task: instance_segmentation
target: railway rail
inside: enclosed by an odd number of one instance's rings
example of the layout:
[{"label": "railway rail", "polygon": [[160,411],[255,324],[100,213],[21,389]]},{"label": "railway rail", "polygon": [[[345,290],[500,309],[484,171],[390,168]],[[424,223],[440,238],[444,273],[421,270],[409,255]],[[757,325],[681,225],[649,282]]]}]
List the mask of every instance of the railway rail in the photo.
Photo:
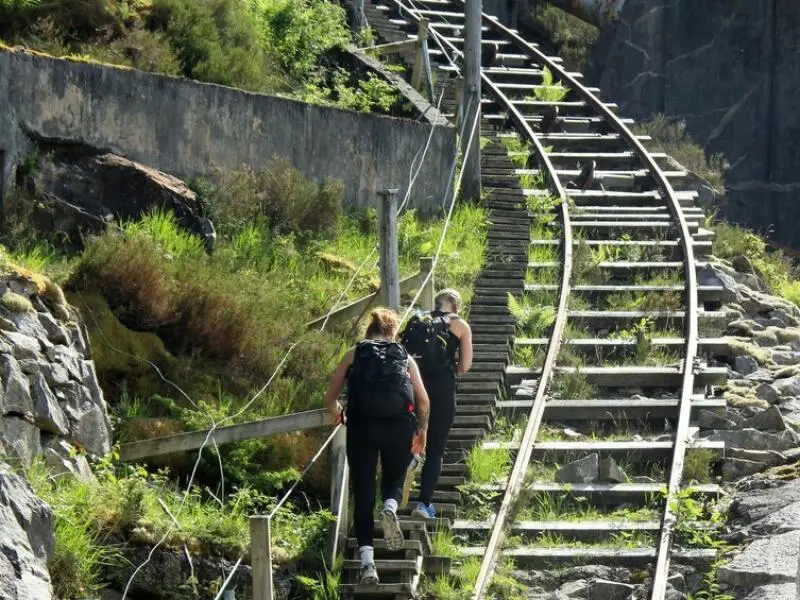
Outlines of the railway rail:
[{"label": "railway rail", "polygon": [[[718,336],[729,316],[718,309],[722,289],[697,284],[697,271],[710,251],[713,234],[705,228],[696,193],[686,189],[687,173],[672,165],[665,154],[646,150],[647,136],[634,134],[614,104],[600,100],[599,90],[582,85],[580,74],[567,72],[559,61],[489,15],[482,15],[483,49],[496,58],[482,69],[483,186],[491,220],[486,264],[476,283],[470,314],[476,350],[473,371],[458,381],[456,421],[449,440],[443,475],[434,497],[439,517],[429,522],[403,518],[407,547],[392,555],[376,543],[380,585],[367,587],[357,584],[358,560],[345,560],[344,598],[414,598],[423,573],[445,572],[468,560],[479,561],[476,581],[467,583],[459,597],[488,598],[495,572],[507,564],[554,568],[585,563],[643,568],[648,576],[629,593],[635,599],[665,600],[675,562],[708,563],[716,557],[713,549],[687,547],[674,543],[681,526],[681,497],[714,498],[722,492],[715,484],[684,485],[684,464],[688,450],[709,463],[724,452],[724,444],[693,439],[692,418],[699,409],[720,410],[725,403],[711,392],[726,379],[726,369],[709,366],[706,359],[727,353],[727,340]],[[457,71],[463,45],[463,0],[368,0],[364,11],[379,37],[388,42],[413,38],[421,20],[426,18],[433,41],[429,54],[440,81]],[[474,463],[489,452],[511,460],[488,480],[475,481]],[[435,537],[449,531],[459,543],[460,558],[436,556]],[[579,506],[592,517],[575,521],[566,510]],[[475,495],[489,499],[489,510],[470,508]],[[449,108],[456,112],[452,85]]]}]

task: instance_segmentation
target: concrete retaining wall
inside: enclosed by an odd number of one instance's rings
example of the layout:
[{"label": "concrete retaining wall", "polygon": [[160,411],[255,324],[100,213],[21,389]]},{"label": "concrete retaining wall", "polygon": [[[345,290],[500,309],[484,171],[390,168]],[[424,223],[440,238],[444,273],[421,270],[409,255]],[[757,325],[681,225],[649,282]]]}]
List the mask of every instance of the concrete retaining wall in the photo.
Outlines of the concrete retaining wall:
[{"label": "concrete retaining wall", "polygon": [[[0,51],[0,152],[3,193],[7,192],[16,165],[23,163],[34,147],[29,136],[77,142],[108,150],[187,180],[207,173],[212,167],[233,168],[245,163],[258,168],[276,154],[289,159],[295,166],[317,181],[332,176],[345,182],[345,206],[362,207],[374,204],[377,190],[394,186],[406,191],[412,161],[431,133],[432,124],[310,105],[296,101],[148,73],[53,58],[21,51]],[[426,213],[439,209],[455,145],[454,128],[440,124],[433,133],[427,159],[413,190],[413,204]]]}]

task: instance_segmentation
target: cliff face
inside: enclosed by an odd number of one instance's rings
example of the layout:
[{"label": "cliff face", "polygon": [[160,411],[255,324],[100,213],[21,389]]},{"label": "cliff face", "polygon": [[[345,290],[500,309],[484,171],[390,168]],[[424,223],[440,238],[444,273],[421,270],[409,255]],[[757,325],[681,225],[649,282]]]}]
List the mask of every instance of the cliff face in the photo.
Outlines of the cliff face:
[{"label": "cliff face", "polygon": [[800,230],[795,226],[800,216],[800,83],[800,3],[783,0],[627,0],[619,23],[605,27],[590,62],[587,79],[602,88],[604,97],[621,105],[623,115],[643,119],[657,112],[686,121],[689,134],[710,153],[723,153],[731,166],[728,175],[728,202],[722,209],[723,216],[769,234],[776,241],[800,248]]}]

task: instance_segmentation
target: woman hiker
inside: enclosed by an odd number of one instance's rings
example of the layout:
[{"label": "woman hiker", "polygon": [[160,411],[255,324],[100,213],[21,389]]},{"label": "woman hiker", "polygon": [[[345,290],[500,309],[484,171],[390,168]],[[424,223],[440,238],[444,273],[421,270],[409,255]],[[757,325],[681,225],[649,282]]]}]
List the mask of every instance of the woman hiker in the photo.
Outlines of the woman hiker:
[{"label": "woman hiker", "polygon": [[[380,519],[388,551],[403,549],[404,539],[396,513],[401,496],[406,470],[413,453],[421,452],[425,448],[428,423],[429,401],[416,363],[396,340],[399,323],[397,315],[387,308],[373,311],[364,339],[347,352],[334,372],[326,397],[326,404],[335,422],[347,425],[346,446],[354,503],[354,524],[362,564],[360,578],[361,584],[378,584],[378,577],[374,562],[373,531],[377,461],[380,457],[382,474],[381,487],[383,503]],[[346,413],[338,401],[346,383],[349,391]]]},{"label": "woman hiker", "polygon": [[[410,354],[415,358],[420,369],[424,385],[430,399],[430,420],[424,464],[421,477],[419,501],[411,516],[433,519],[437,516],[431,501],[441,473],[447,440],[454,420],[456,407],[456,375],[466,374],[471,368],[473,355],[471,327],[458,314],[461,307],[461,296],[456,290],[446,289],[439,292],[435,299],[436,310],[418,314],[410,320],[402,335],[402,342]],[[406,503],[413,477],[419,463],[416,459],[410,464],[404,483],[402,505]]]}]

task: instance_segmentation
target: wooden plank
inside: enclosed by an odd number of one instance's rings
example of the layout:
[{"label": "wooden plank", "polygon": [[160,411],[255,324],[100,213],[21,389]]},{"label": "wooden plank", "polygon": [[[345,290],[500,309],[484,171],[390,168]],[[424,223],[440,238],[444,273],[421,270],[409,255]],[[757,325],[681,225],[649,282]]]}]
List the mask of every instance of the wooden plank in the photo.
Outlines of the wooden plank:
[{"label": "wooden plank", "polygon": [[210,429],[185,433],[128,443],[120,445],[120,461],[127,462],[177,452],[196,450],[204,445],[222,444],[269,436],[281,433],[310,429],[330,425],[331,419],[328,409],[317,409],[315,410],[268,418],[242,424],[218,428],[209,435]]},{"label": "wooden plank", "polygon": [[270,519],[266,516],[250,516],[251,560],[253,591],[253,600],[273,600],[272,561],[270,543]]}]

